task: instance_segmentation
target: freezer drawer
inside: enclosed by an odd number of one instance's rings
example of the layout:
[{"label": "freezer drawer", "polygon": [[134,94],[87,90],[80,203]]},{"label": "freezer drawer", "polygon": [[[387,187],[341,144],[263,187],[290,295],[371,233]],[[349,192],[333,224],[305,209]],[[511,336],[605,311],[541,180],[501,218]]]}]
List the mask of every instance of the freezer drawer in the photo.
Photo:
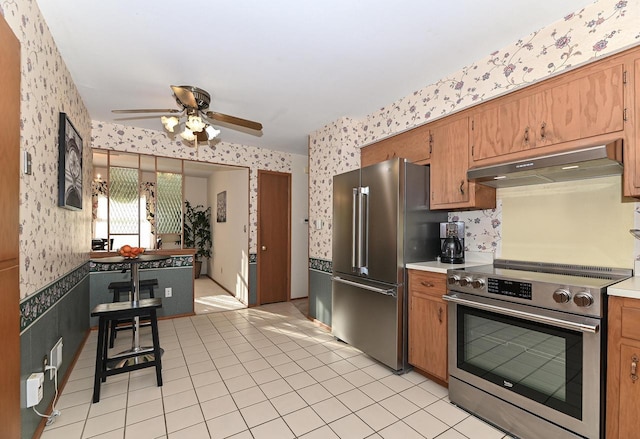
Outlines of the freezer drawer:
[{"label": "freezer drawer", "polygon": [[383,286],[368,284],[360,284],[356,281],[334,276],[332,283],[332,332],[335,337],[359,349],[398,372],[404,372],[408,365],[406,357],[404,314],[403,303],[404,292],[402,287]]}]

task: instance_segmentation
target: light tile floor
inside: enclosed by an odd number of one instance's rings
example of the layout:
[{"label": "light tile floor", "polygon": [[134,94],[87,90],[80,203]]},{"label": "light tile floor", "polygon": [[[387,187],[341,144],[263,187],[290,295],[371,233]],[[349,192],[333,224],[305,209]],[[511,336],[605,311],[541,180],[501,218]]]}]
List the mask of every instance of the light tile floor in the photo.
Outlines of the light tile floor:
[{"label": "light tile floor", "polygon": [[[153,368],[112,376],[102,386],[100,403],[91,404],[96,340],[95,331],[90,334],[56,407],[63,414],[42,434],[42,439],[74,439],[87,438],[118,439],[145,438],[196,439],[205,438],[266,439],[270,438],[341,439],[379,438],[498,439],[510,437],[448,403],[447,389],[415,372],[397,376],[358,350],[333,339],[329,333],[306,319],[292,303],[283,303],[254,308],[200,315],[160,321],[160,339],[165,352],[163,356],[163,387],[157,387]],[[113,351],[126,349],[130,340],[120,335]],[[147,327],[140,333],[145,345],[151,343]]]}]

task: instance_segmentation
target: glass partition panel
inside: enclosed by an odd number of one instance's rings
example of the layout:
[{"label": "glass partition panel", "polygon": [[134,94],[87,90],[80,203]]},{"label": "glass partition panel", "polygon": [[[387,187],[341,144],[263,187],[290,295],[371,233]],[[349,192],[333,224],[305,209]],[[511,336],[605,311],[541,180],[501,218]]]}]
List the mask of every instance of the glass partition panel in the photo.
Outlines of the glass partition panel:
[{"label": "glass partition panel", "polygon": [[159,235],[168,234],[176,234],[180,235],[182,232],[182,175],[178,174],[163,172],[157,172],[157,218],[156,227]]},{"label": "glass partition panel", "polygon": [[[109,171],[109,231],[111,235],[116,234],[137,235],[139,232],[139,193],[138,170],[129,168],[111,167]],[[136,236],[135,245],[139,242]]]}]

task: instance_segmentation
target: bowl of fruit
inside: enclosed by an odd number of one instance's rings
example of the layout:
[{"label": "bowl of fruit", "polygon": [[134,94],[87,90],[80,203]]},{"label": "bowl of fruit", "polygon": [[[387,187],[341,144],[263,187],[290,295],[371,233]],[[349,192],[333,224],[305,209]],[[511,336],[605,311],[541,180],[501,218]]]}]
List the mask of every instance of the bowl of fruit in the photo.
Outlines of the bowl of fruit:
[{"label": "bowl of fruit", "polygon": [[118,250],[118,254],[123,257],[127,259],[132,259],[136,258],[145,251],[145,248],[137,247],[133,247],[128,245],[124,245]]}]

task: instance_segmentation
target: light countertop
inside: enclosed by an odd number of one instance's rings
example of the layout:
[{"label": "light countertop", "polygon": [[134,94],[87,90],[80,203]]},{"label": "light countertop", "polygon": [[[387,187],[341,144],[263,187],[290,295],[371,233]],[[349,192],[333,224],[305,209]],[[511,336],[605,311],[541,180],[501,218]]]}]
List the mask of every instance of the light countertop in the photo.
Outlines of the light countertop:
[{"label": "light countertop", "polygon": [[623,281],[613,285],[607,288],[607,294],[610,296],[615,296],[631,298],[636,299],[640,299],[640,276],[635,276]]},{"label": "light countertop", "polygon": [[406,268],[410,269],[441,273],[446,273],[448,269],[459,269],[474,266],[492,264],[494,255],[493,253],[475,252],[465,252],[465,262],[461,264],[449,264],[438,261],[430,261],[418,262],[406,264]]}]

